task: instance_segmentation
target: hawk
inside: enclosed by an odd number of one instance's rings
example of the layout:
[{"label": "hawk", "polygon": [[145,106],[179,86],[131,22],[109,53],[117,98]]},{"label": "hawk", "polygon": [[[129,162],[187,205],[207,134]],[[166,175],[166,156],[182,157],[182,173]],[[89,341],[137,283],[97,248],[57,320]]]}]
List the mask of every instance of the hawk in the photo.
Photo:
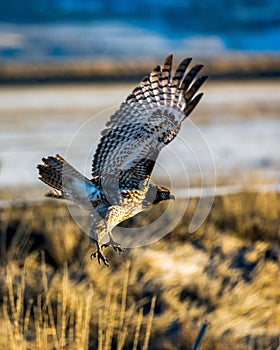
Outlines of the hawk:
[{"label": "hawk", "polygon": [[[158,66],[147,76],[138,85],[110,118],[101,134],[101,138],[95,152],[92,163],[92,179],[86,178],[59,155],[43,158],[42,163],[37,166],[39,170],[39,179],[51,187],[53,191],[46,196],[65,199],[72,201],[86,209],[91,215],[90,239],[96,244],[96,252],[90,255],[108,266],[108,261],[102,252],[102,248],[112,246],[116,251],[123,252],[121,245],[115,241],[111,232],[113,228],[125,220],[163,201],[175,199],[167,188],[153,184],[150,180],[155,163],[160,151],[176,137],[184,120],[194,110],[204,93],[196,93],[208,76],[196,77],[203,65],[195,65],[192,69],[187,70],[192,58],[186,58],[181,62],[172,77],[172,65],[173,57],[171,53],[165,60],[162,66]],[[108,242],[101,245],[101,238],[108,235]]]}]

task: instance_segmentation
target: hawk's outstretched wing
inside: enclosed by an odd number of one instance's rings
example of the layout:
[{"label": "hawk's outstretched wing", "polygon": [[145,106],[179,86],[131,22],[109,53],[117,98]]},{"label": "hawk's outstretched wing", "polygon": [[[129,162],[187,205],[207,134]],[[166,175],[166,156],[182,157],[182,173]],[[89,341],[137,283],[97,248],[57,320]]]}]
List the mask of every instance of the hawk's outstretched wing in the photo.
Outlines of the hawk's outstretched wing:
[{"label": "hawk's outstretched wing", "polygon": [[102,136],[95,153],[92,165],[92,171],[93,181],[110,193],[112,189],[138,189],[143,190],[148,183],[157,158],[161,149],[175,138],[179,131],[182,122],[192,111],[202,97],[202,93],[195,95],[207,77],[203,76],[195,79],[197,74],[203,66],[197,64],[186,74],[186,70],[191,60],[190,58],[183,60],[172,77],[171,73],[172,65],[172,55],[169,55],[162,66],[157,66],[147,78],[146,76],[127,98],[106,124],[106,129],[102,131]]}]

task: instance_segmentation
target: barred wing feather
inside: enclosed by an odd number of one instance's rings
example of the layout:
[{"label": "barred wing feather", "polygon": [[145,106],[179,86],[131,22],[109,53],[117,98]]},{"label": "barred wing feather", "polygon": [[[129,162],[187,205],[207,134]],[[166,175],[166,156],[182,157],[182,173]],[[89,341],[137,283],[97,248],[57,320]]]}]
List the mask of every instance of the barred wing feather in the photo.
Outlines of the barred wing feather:
[{"label": "barred wing feather", "polygon": [[112,191],[112,186],[116,189],[138,189],[143,190],[148,183],[157,158],[161,149],[173,140],[179,132],[182,122],[192,111],[202,97],[202,93],[195,95],[207,77],[205,76],[195,79],[203,65],[196,65],[186,74],[186,70],[191,62],[190,58],[183,60],[176,70],[173,79],[171,74],[172,66],[172,55],[169,55],[162,66],[158,66],[150,73],[149,77],[145,77],[127,98],[106,124],[106,129],[102,131],[102,136],[95,153],[92,164],[92,171],[93,181],[98,181],[98,186]]}]

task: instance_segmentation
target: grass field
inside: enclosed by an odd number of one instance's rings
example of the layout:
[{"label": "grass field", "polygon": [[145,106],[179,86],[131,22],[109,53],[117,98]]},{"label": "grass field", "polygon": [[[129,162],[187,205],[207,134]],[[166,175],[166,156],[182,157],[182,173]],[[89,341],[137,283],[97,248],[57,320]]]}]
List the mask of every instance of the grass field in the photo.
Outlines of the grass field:
[{"label": "grass field", "polygon": [[[278,349],[279,344],[280,310],[280,248],[279,244],[280,230],[280,195],[276,193],[259,194],[245,193],[216,197],[211,213],[198,231],[188,235],[187,228],[195,208],[195,200],[191,200],[190,204],[179,225],[163,239],[147,247],[131,249],[120,255],[110,250],[106,252],[111,264],[110,268],[99,266],[96,261],[90,259],[91,247],[87,237],[72,220],[65,205],[56,201],[47,202],[40,206],[13,207],[1,209],[0,322],[0,349],[175,349],[191,349],[199,328],[204,320],[210,323],[201,349]],[[158,206],[157,211],[144,216],[146,220],[151,220],[164,209]],[[143,221],[143,215],[135,218],[136,224]],[[174,210],[183,203],[177,200]]]}]

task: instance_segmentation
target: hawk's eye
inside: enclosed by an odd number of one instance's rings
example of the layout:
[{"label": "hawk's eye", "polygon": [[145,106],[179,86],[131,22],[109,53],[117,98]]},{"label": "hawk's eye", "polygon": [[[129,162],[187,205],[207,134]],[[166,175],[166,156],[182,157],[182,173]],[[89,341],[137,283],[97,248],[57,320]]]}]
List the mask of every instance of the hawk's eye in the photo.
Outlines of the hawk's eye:
[{"label": "hawk's eye", "polygon": [[162,191],[161,196],[162,199],[168,199],[169,197],[169,193],[165,191]]}]

